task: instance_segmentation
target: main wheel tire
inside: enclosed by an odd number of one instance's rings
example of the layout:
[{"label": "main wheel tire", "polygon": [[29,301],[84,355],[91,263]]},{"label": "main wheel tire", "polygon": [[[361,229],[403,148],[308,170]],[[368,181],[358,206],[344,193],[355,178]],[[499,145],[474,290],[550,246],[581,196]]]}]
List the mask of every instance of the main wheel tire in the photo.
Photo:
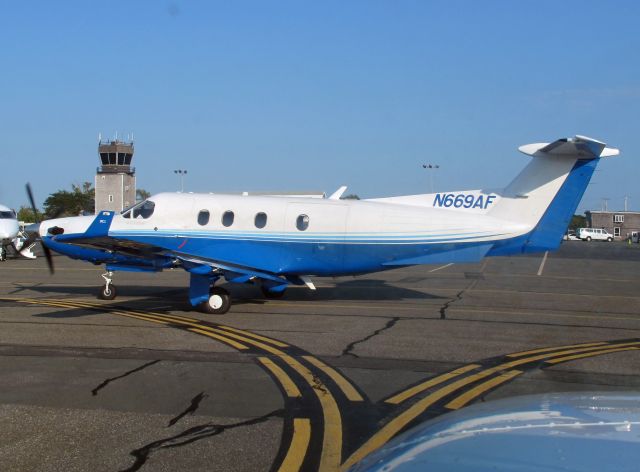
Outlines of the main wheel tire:
[{"label": "main wheel tire", "polygon": [[592,239],[589,235],[586,239],[587,242],[591,242],[592,240]]},{"label": "main wheel tire", "polygon": [[98,298],[104,300],[111,300],[115,299],[117,294],[115,286],[112,284],[108,284],[101,289],[98,295]]},{"label": "main wheel tire", "polygon": [[201,303],[199,307],[204,313],[221,315],[227,313],[231,306],[231,299],[227,290],[219,287],[215,287],[211,289],[209,298],[205,301]]},{"label": "main wheel tire", "polygon": [[283,297],[285,293],[285,290],[279,291],[272,291],[267,288],[268,287],[262,286],[260,287],[264,297],[268,299],[279,299]]}]

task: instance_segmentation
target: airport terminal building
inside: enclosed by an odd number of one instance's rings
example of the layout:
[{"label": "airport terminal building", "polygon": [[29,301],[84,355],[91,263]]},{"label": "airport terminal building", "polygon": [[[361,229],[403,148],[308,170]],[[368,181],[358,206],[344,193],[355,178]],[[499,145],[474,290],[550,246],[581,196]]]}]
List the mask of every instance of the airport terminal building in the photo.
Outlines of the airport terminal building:
[{"label": "airport terminal building", "polygon": [[640,231],[640,212],[626,211],[586,211],[585,214],[587,222],[587,226],[593,228],[601,228],[605,229],[610,233],[614,235],[615,239],[620,240],[626,239],[633,231]]}]

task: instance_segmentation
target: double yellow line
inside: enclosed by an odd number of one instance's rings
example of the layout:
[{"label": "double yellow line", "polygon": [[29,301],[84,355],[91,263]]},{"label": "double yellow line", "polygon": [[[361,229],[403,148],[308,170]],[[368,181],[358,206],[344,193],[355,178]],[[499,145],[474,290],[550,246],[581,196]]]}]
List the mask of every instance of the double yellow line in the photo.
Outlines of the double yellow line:
[{"label": "double yellow line", "polygon": [[[311,391],[321,408],[323,425],[319,470],[324,471],[346,470],[391,439],[434,404],[444,401],[444,407],[453,410],[463,407],[490,390],[517,377],[526,371],[543,365],[550,366],[579,359],[623,351],[640,350],[640,341],[596,342],[541,348],[508,354],[496,365],[484,367],[482,363],[468,364],[419,383],[384,400],[385,403],[402,411],[391,419],[342,463],[343,425],[340,407],[332,391],[334,385],[325,385],[318,375],[319,371],[339,388],[342,395],[351,402],[364,402],[363,397],[348,379],[335,369],[315,357],[281,341],[233,327],[204,322],[194,318],[120,308],[96,302],[54,299],[4,298],[0,300],[65,308],[84,308],[185,329],[189,331],[224,343],[239,351],[256,350],[260,354],[256,360],[279,384],[284,395],[294,401],[303,397],[303,391]],[[292,472],[300,470],[307,456],[313,436],[311,419],[306,417],[288,418],[292,426],[290,442],[280,464],[279,471]]]},{"label": "double yellow line", "polygon": [[[484,393],[516,377],[525,371],[513,368],[543,360],[547,364],[552,365],[577,359],[624,351],[640,349],[640,340],[621,343],[597,342],[537,349],[510,354],[504,357],[512,360],[481,370],[481,364],[469,364],[449,372],[437,376],[385,399],[385,403],[398,405],[436,386],[446,383],[447,384],[423,397],[386,424],[349,457],[342,466],[342,471],[347,469],[390,440],[412,421],[437,402],[453,394],[458,394],[444,406],[453,410],[461,408]],[[463,388],[488,377],[492,377],[467,390]],[[457,380],[451,381],[466,374],[467,375]]]},{"label": "double yellow line", "polygon": [[[306,366],[282,350],[291,346],[283,342],[236,328],[222,325],[209,326],[194,318],[133,310],[122,309],[102,304],[83,301],[52,299],[0,298],[0,300],[65,308],[84,308],[166,325],[183,327],[191,332],[212,338],[241,351],[253,348],[272,356],[279,362],[275,362],[270,357],[262,356],[257,359],[279,382],[287,396],[295,398],[302,396],[299,388],[282,366],[292,369],[314,393],[321,407],[324,425],[320,461],[320,470],[338,470],[341,462],[342,440],[342,419],[338,405],[330,389],[320,383],[318,377]],[[287,452],[281,464],[280,471],[297,471],[301,467],[307,452],[311,437],[311,424],[309,418],[294,418],[292,439]],[[362,397],[355,387],[337,371],[312,355],[303,355],[303,359],[323,372],[336,383],[346,397],[352,401],[363,401]]]}]

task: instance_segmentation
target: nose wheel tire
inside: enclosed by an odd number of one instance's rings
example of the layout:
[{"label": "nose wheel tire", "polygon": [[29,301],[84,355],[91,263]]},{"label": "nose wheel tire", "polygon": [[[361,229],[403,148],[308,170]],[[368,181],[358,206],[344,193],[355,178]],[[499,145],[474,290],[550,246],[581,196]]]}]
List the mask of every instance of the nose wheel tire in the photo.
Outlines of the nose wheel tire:
[{"label": "nose wheel tire", "polygon": [[227,290],[219,287],[215,287],[211,289],[209,298],[200,304],[199,309],[205,313],[221,315],[227,313],[231,306],[231,299]]},{"label": "nose wheel tire", "polygon": [[112,300],[116,298],[116,290],[115,286],[111,284],[107,284],[101,289],[99,295],[98,293],[98,298],[104,300]]}]

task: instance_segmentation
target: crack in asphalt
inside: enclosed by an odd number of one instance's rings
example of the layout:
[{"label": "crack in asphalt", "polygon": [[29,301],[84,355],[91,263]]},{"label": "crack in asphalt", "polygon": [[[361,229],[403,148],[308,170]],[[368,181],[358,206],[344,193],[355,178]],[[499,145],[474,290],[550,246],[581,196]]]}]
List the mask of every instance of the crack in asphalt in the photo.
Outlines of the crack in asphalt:
[{"label": "crack in asphalt", "polygon": [[356,358],[360,357],[356,354],[352,352],[357,344],[363,343],[378,335],[382,332],[387,330],[393,327],[400,319],[400,317],[396,316],[390,319],[383,327],[377,330],[363,338],[359,340],[349,343],[343,351],[342,350],[341,356],[346,356],[348,355]]},{"label": "crack in asphalt", "polygon": [[224,425],[212,423],[207,423],[189,428],[178,434],[152,442],[140,448],[134,450],[129,453],[136,459],[130,467],[121,470],[121,472],[134,472],[140,469],[154,452],[167,448],[179,447],[207,438],[221,434],[230,429],[259,424],[276,417],[284,417],[285,409],[278,409],[259,417],[235,423]]},{"label": "crack in asphalt", "polygon": [[128,376],[132,374],[140,371],[144,369],[161,361],[162,360],[158,359],[144,364],[121,375],[116,377],[106,379],[102,383],[92,390],[92,395],[95,396],[98,394],[98,391],[107,386],[111,382]]},{"label": "crack in asphalt", "polygon": [[170,427],[174,425],[185,416],[189,414],[193,414],[199,407],[201,401],[205,398],[209,396],[202,392],[197,395],[191,399],[191,403],[185,410],[169,421],[167,427]]},{"label": "crack in asphalt", "polygon": [[329,393],[327,389],[322,381],[316,373],[312,373],[313,377],[312,379],[313,383],[312,388],[326,394]]},{"label": "crack in asphalt", "polygon": [[450,305],[453,303],[462,299],[462,296],[467,289],[464,289],[459,292],[452,298],[443,304],[439,311],[440,313],[440,319],[446,319],[446,312]]}]

